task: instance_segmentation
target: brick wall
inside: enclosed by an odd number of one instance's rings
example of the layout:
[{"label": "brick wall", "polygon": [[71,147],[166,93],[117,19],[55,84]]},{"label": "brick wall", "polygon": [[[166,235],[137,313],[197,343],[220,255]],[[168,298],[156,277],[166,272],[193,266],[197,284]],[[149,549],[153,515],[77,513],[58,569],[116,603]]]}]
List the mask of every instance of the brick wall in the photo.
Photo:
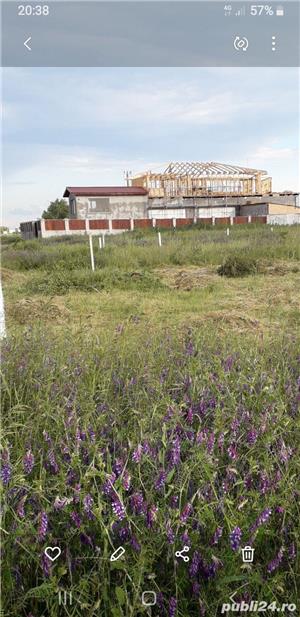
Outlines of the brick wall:
[{"label": "brick wall", "polygon": [[[92,230],[97,230],[97,229],[101,230],[105,230],[109,229],[109,221],[104,219],[96,219],[92,220],[93,219],[89,220],[89,228]],[[83,222],[85,226],[85,222],[84,219],[82,222]]]},{"label": "brick wall", "polygon": [[121,230],[129,230],[130,228],[130,219],[113,219],[112,222],[112,229]]},{"label": "brick wall", "polygon": [[64,231],[65,229],[65,221],[62,219],[45,219],[45,229],[48,231]]},{"label": "brick wall", "polygon": [[210,217],[200,217],[198,218],[197,219],[197,224],[211,225],[212,223],[212,218]]},{"label": "brick wall", "polygon": [[137,228],[151,228],[152,226],[152,220],[150,219],[138,219],[134,220],[134,227]]},{"label": "brick wall", "polygon": [[[157,228],[173,228],[174,218],[147,219],[114,219],[110,220],[106,219],[48,219],[38,222],[41,226],[41,233],[42,237],[47,237],[63,235],[91,233],[98,236],[102,233],[118,233],[135,228],[150,228],[153,226]],[[241,224],[258,223],[265,224],[269,221],[267,216],[252,216],[250,222],[247,216],[225,217],[214,217],[214,225],[231,225],[231,219],[233,224]],[[21,224],[21,232],[24,239],[34,236],[34,231],[27,230],[28,224],[34,229],[35,222],[31,220],[24,229],[25,222]],[[195,219],[191,218],[180,218],[176,219],[176,228],[193,224]],[[209,217],[200,217],[196,219],[196,223],[201,225],[213,225],[213,218]],[[281,215],[284,217],[290,215]],[[296,219],[298,215],[295,215]]]},{"label": "brick wall", "polygon": [[244,224],[248,223],[248,216],[235,216],[237,217],[233,217],[233,224]]},{"label": "brick wall", "polygon": [[230,217],[216,217],[215,220],[215,224],[223,224],[230,225]]},{"label": "brick wall", "polygon": [[165,228],[169,228],[173,227],[173,219],[155,219],[156,221],[156,227]]},{"label": "brick wall", "polygon": [[192,225],[194,221],[194,219],[192,218],[177,218],[176,221],[176,226],[188,225]]},{"label": "brick wall", "polygon": [[73,231],[80,230],[84,230],[85,228],[85,222],[84,220],[74,219],[70,219],[69,222],[69,229]]}]

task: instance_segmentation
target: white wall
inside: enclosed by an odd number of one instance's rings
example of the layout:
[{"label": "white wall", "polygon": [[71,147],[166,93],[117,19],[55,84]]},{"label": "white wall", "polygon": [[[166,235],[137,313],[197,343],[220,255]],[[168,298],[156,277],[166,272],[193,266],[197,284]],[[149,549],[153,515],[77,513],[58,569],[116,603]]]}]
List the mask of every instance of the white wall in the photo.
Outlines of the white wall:
[{"label": "white wall", "polygon": [[267,222],[268,224],[277,225],[275,224],[282,225],[287,225],[300,224],[300,213],[298,214],[272,214],[267,216]]},{"label": "white wall", "polygon": [[173,208],[174,209],[170,208],[166,209],[149,209],[147,218],[167,219],[174,218],[186,218],[186,212],[184,208],[183,209]]}]

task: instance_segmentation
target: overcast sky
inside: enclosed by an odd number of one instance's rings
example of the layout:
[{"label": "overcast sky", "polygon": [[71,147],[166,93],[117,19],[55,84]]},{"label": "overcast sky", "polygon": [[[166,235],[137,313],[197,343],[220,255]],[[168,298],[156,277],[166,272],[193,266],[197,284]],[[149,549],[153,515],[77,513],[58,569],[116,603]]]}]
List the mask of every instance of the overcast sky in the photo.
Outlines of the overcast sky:
[{"label": "overcast sky", "polygon": [[66,185],[124,185],[123,172],[128,169],[135,173],[146,169],[163,170],[170,161],[214,161],[254,167],[267,170],[273,178],[273,190],[299,190],[299,71],[292,68],[263,68],[243,69],[225,68],[135,69],[71,68],[23,69],[3,69],[3,144],[3,223],[13,228],[21,222],[39,217],[50,201],[62,196]]}]

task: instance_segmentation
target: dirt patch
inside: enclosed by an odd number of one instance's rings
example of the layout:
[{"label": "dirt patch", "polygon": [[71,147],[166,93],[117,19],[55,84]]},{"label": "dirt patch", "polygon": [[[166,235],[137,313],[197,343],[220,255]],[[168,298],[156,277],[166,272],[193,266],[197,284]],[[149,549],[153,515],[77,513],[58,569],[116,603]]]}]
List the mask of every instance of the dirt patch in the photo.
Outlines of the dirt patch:
[{"label": "dirt patch", "polygon": [[65,306],[62,306],[53,301],[38,299],[24,298],[18,301],[7,305],[7,315],[20,324],[29,324],[33,321],[41,320],[46,321],[54,321],[59,324],[65,322],[69,317],[71,313]]},{"label": "dirt patch", "polygon": [[160,268],[155,270],[155,272],[169,288],[189,291],[195,288],[202,288],[215,283],[219,283],[220,279],[216,272],[216,268],[212,267],[178,268],[169,268]]},{"label": "dirt patch", "polygon": [[235,312],[229,315],[225,312],[219,311],[213,311],[207,313],[201,317],[191,321],[191,325],[199,326],[200,325],[209,328],[213,327],[214,329],[223,330],[227,332],[230,330],[240,332],[250,331],[259,333],[264,329],[263,324],[259,321],[248,316]]},{"label": "dirt patch", "polygon": [[12,269],[2,267],[1,270],[1,278],[4,283],[8,283],[12,281],[18,280],[22,281],[26,280],[26,275],[22,274],[22,273],[11,270]]},{"label": "dirt patch", "polygon": [[264,274],[275,275],[283,276],[292,273],[300,273],[300,265],[296,262],[290,262],[278,261],[271,264],[265,261],[261,261]]}]

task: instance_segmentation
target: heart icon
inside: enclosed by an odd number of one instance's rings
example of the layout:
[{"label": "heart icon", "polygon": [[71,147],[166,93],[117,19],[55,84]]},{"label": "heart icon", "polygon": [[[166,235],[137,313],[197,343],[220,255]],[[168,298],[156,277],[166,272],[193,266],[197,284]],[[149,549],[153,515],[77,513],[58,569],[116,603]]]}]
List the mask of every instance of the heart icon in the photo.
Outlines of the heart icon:
[{"label": "heart icon", "polygon": [[61,551],[60,547],[56,546],[54,547],[46,547],[45,551],[44,552],[47,557],[53,562],[60,556],[61,552]]}]

